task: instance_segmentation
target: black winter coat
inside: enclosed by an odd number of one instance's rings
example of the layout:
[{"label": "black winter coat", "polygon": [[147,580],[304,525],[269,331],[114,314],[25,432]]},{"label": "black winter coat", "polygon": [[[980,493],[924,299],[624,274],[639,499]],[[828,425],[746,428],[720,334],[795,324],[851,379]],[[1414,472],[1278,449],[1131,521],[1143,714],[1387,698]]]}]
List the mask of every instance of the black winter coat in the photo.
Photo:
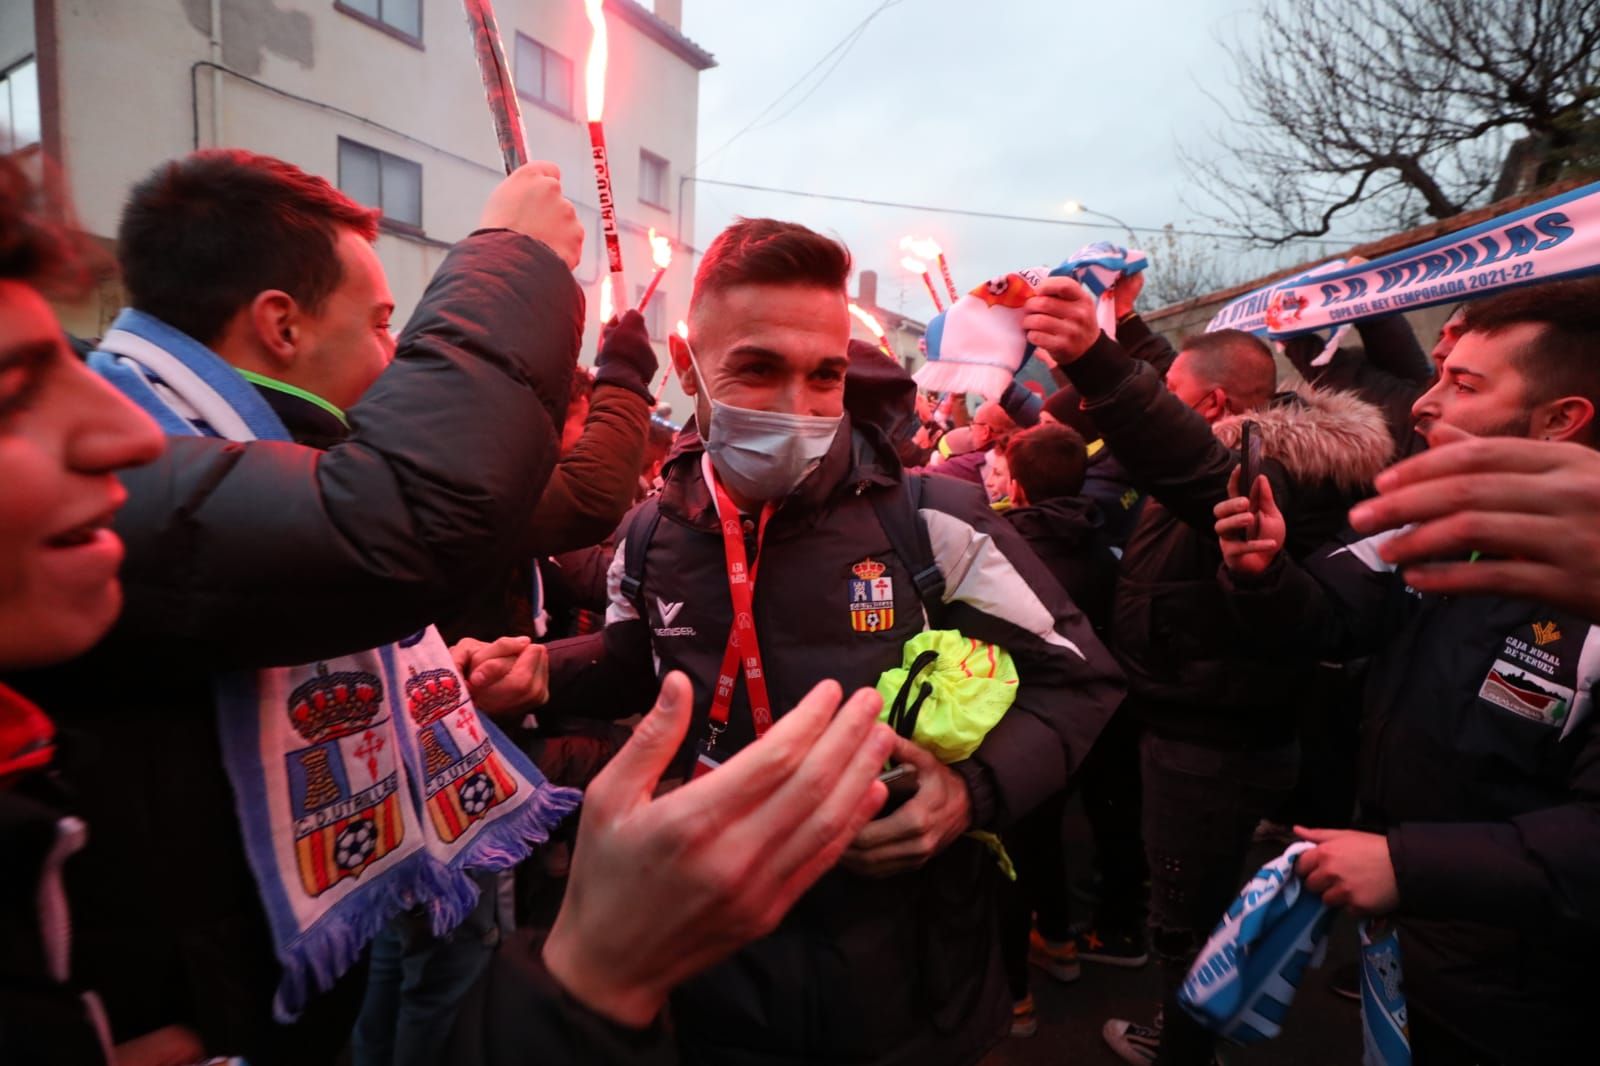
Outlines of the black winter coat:
[{"label": "black winter coat", "polygon": [[91,830],[88,845],[69,867],[68,888],[75,924],[73,973],[102,996],[118,1041],[173,1023],[195,1028],[213,1053],[243,1054],[253,1062],[311,1063],[332,1058],[349,1032],[349,1011],[336,992],[313,1002],[300,1026],[273,1025],[269,1009],[279,975],[220,757],[210,679],[215,670],[299,663],[390,643],[432,622],[458,593],[510,562],[554,462],[582,326],[582,296],[565,265],[546,246],[506,230],[474,234],[451,250],[401,336],[395,361],[350,412],[351,439],[327,452],[293,444],[174,437],[161,460],[122,475],[130,499],[115,521],[126,548],[123,615],[115,631],[94,651],[67,666],[16,679],[16,687],[51,714],[65,734],[58,766]]},{"label": "black winter coat", "polygon": [[[775,932],[678,990],[671,1011],[689,1062],[775,1065],[838,1062],[927,1066],[973,1063],[1002,1035],[1010,1015],[995,931],[997,864],[984,846],[964,837],[915,873],[870,880],[836,869],[804,896]],[[931,624],[1005,646],[1016,660],[1021,680],[1015,704],[969,760],[953,765],[969,786],[975,828],[1001,828],[1065,786],[1121,698],[1121,675],[1082,614],[1012,528],[992,512],[978,487],[933,476],[924,478],[920,513],[946,586],[945,601]],[[873,507],[872,494],[902,492],[900,464],[871,426],[852,431],[848,416],[825,460],[771,519],[760,557],[753,606],[772,707],[780,715],[823,678],[837,678],[846,691],[873,685],[884,670],[900,665],[902,645],[926,624],[909,563],[895,553]],[[695,434],[687,429],[667,467],[660,522],[650,543],[643,574],[643,608],[615,593],[603,639],[551,645],[553,704],[626,715],[650,706],[660,674],[683,669],[695,685],[696,713],[679,766],[685,770],[703,730],[732,618],[723,545]],[[892,585],[893,619],[884,631],[861,631],[852,620],[850,586],[856,564],[878,562]],[[736,751],[754,736],[743,682],[739,683],[722,748]],[[613,566],[613,589],[626,568],[626,539]]]},{"label": "black winter coat", "polygon": [[[1295,661],[1267,662],[1250,655],[1215,577],[1222,558],[1215,537],[1213,507],[1227,497],[1227,483],[1238,459],[1233,449],[1244,415],[1209,424],[1170,392],[1150,364],[1131,360],[1105,336],[1068,369],[1101,433],[1140,489],[1150,495],[1122,558],[1109,641],[1128,675],[1131,703],[1150,728],[1170,737],[1239,748],[1268,748],[1288,743],[1297,736],[1296,695],[1307,683],[1310,667]],[[1250,413],[1263,440],[1264,470],[1290,526],[1290,554],[1307,553],[1342,526],[1346,511],[1390,458],[1392,442],[1378,409],[1347,395],[1312,391],[1279,395],[1268,408]]]},{"label": "black winter coat", "polygon": [[1494,1062],[1573,1063],[1593,1059],[1593,1010],[1600,987],[1595,961],[1600,950],[1600,624],[1523,599],[1417,595],[1376,551],[1388,533],[1360,541],[1352,534],[1314,553],[1302,567],[1281,559],[1259,579],[1237,583],[1223,572],[1234,608],[1267,654],[1342,656],[1374,654],[1364,705],[1358,827],[1386,834],[1399,892],[1398,928],[1408,1008],[1451,1030]]},{"label": "black winter coat", "polygon": [[1017,530],[1102,636],[1110,618],[1118,562],[1107,539],[1103,514],[1094,500],[1083,497],[1060,497],[1029,506],[1013,508],[1003,513],[1006,521]]},{"label": "black winter coat", "polygon": [[1314,345],[1288,344],[1285,355],[1307,382],[1320,389],[1349,391],[1382,409],[1399,456],[1406,456],[1425,448],[1425,439],[1413,431],[1412,406],[1435,381],[1435,370],[1403,314],[1394,314],[1360,321],[1354,325],[1363,343],[1361,352],[1340,347],[1324,367],[1311,366]]}]

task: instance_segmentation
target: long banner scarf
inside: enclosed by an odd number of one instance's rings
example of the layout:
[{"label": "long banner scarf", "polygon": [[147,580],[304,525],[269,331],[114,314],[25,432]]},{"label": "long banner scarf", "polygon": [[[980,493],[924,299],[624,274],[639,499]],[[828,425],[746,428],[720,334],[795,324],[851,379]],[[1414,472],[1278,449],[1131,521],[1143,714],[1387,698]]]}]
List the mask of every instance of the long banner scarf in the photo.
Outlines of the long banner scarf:
[{"label": "long banner scarf", "polygon": [[1296,284],[1341,270],[1345,267],[1345,259],[1334,259],[1287,279],[1277,281],[1235,299],[1224,305],[1207,324],[1205,331],[1212,332],[1223,329],[1236,329],[1262,336],[1269,333],[1269,309],[1273,295],[1280,287]]},{"label": "long banner scarf", "polygon": [[[438,936],[458,925],[475,905],[478,889],[466,871],[504,869],[522,860],[579,801],[580,792],[554,787],[475,707],[440,635],[431,627],[394,645],[297,666],[217,675],[215,686],[220,738],[246,849],[284,973],[273,1005],[280,1021],[292,1020],[312,995],[331,986],[387,923],[412,908],[423,908]],[[274,412],[238,372],[192,338],[136,311],[125,310],[88,363],[155,418],[169,434],[287,441],[291,437]]]},{"label": "long banner scarf", "polygon": [[[1295,284],[1334,273],[1344,268],[1345,260],[1341,258],[1329,261],[1284,281],[1276,282],[1231,301],[1218,311],[1206,327],[1205,332],[1212,332],[1224,329],[1238,329],[1268,338],[1273,322],[1272,296],[1282,285]],[[1323,350],[1310,362],[1314,366],[1328,365],[1351,326],[1347,323],[1331,331]]]},{"label": "long banner scarf", "polygon": [[1416,247],[1314,278],[1307,277],[1273,286],[1266,311],[1271,335],[1288,336],[1348,321],[1469,299],[1510,288],[1600,272],[1600,182],[1554,197]]},{"label": "long banner scarf", "polygon": [[[1307,966],[1320,963],[1335,913],[1306,888],[1294,868],[1297,857],[1315,845],[1300,841],[1260,869],[1245,886],[1199,954],[1179,992],[1179,1004],[1208,1029],[1236,1043],[1250,1044],[1277,1036]],[[1377,929],[1377,923],[1361,924],[1362,963],[1362,1012],[1366,1066],[1410,1066],[1410,1057],[1398,946],[1392,931]]]}]

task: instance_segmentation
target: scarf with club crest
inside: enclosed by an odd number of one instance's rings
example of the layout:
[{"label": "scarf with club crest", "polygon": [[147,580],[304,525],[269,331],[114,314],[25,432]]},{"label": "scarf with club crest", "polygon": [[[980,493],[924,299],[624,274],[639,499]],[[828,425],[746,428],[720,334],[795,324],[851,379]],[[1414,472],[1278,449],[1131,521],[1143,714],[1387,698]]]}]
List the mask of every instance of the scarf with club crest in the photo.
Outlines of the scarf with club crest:
[{"label": "scarf with club crest", "polygon": [[[441,636],[431,627],[391,645],[296,666],[217,675],[214,683],[223,760],[230,779],[244,843],[283,970],[273,1009],[286,1022],[355,963],[366,944],[394,917],[419,907],[442,936],[469,914],[479,891],[467,871],[504,869],[522,860],[579,801],[580,792],[553,786],[474,706]],[[194,339],[141,312],[124,310],[88,364],[158,421],[168,434],[288,441],[292,438],[277,415],[240,373]]]}]

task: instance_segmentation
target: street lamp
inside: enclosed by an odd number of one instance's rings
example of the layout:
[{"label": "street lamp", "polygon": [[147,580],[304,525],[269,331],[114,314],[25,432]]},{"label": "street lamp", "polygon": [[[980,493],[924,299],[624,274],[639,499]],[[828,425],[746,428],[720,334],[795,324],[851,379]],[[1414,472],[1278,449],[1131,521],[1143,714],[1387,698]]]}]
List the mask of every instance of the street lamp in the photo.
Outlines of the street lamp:
[{"label": "street lamp", "polygon": [[1106,213],[1089,209],[1081,201],[1069,200],[1063,206],[1064,212],[1069,215],[1084,214],[1103,218],[1115,223],[1126,231],[1130,246],[1137,243],[1132,227],[1116,217]]}]

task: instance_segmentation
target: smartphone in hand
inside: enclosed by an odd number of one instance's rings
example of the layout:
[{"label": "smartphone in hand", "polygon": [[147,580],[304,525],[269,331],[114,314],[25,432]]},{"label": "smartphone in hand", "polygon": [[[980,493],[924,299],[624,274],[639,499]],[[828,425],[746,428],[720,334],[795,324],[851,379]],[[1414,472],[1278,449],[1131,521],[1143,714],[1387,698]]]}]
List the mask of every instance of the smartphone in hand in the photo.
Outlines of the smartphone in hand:
[{"label": "smartphone in hand", "polygon": [[888,791],[888,798],[873,819],[882,818],[894,812],[914,795],[920,786],[916,767],[908,763],[901,763],[881,773],[878,779],[886,784]]},{"label": "smartphone in hand", "polygon": [[[1250,509],[1253,516],[1258,512],[1259,499],[1256,484],[1262,465],[1262,449],[1261,440],[1256,423],[1248,419],[1241,422],[1240,445],[1241,460],[1238,490],[1250,500]],[[1246,539],[1254,539],[1258,531],[1257,523],[1253,520]]]}]

